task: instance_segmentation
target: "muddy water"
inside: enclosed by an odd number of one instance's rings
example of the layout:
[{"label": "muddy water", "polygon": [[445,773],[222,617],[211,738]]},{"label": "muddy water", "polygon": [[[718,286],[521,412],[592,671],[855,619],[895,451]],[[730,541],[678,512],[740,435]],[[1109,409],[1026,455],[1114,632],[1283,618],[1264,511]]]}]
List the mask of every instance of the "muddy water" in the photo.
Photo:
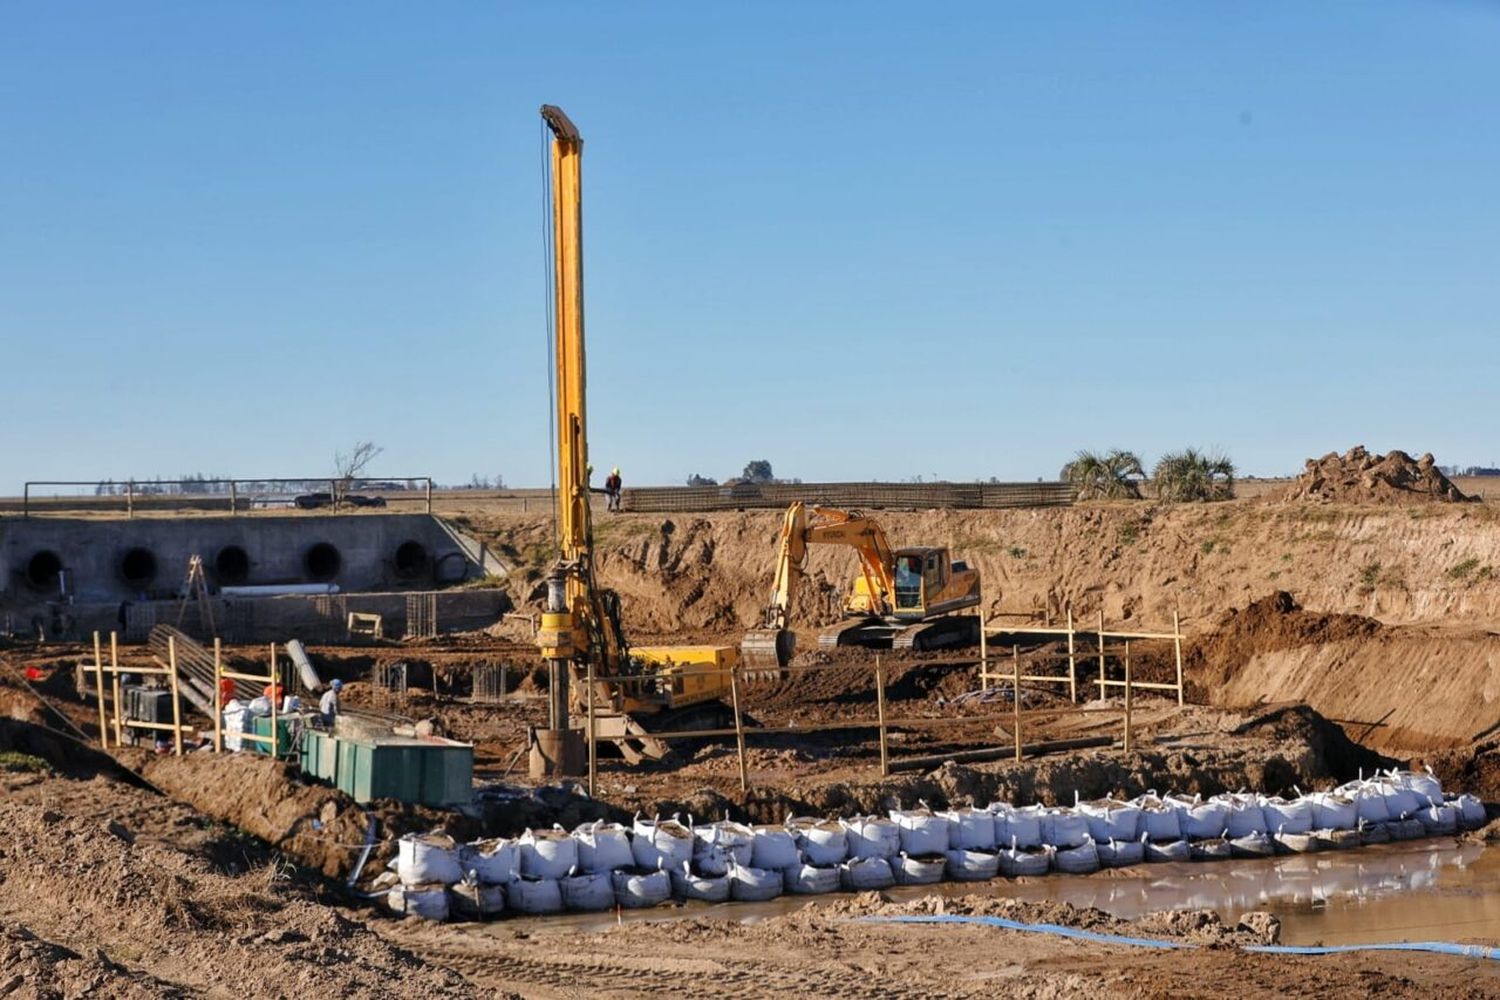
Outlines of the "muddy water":
[{"label": "muddy water", "polygon": [[[954,896],[987,894],[1031,901],[1054,901],[1099,909],[1128,920],[1159,910],[1207,908],[1229,921],[1250,910],[1266,910],[1281,918],[1283,944],[1343,944],[1417,940],[1500,942],[1500,851],[1449,839],[1262,860],[1150,865],[1083,876],[1054,875],[1033,879],[894,888],[886,895],[899,902],[936,894]],[[792,912],[812,903],[818,897],[784,897],[764,903],[698,904],[615,915],[574,915],[530,922],[527,932],[602,930],[623,920],[725,919],[752,922]]]}]

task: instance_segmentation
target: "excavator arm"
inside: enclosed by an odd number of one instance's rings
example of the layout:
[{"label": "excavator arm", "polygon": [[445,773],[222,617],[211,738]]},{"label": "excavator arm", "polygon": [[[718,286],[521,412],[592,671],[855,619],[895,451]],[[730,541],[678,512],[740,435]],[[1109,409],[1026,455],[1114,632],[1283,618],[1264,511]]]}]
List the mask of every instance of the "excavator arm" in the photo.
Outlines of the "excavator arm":
[{"label": "excavator arm", "polygon": [[788,627],[790,611],[802,582],[808,545],[835,544],[854,548],[860,560],[860,577],[845,609],[852,614],[889,615],[894,588],[893,576],[894,554],[882,526],[859,512],[816,507],[809,512],[802,502],[795,502],[787,509],[782,526],[770,600],[764,610],[760,626],[748,633],[740,645],[743,662],[753,669],[781,668],[788,665],[795,650],[795,634]]}]

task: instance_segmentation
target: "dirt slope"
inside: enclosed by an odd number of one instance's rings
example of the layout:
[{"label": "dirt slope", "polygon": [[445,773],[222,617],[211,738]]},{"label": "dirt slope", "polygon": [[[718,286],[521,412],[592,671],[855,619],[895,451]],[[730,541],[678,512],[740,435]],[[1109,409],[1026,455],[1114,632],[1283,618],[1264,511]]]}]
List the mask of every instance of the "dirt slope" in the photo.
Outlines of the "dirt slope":
[{"label": "dirt slope", "polygon": [[[895,544],[945,544],[982,571],[988,611],[1049,613],[1059,620],[1070,603],[1077,617],[1091,621],[1101,608],[1110,622],[1168,623],[1175,607],[1192,630],[1208,629],[1229,607],[1242,606],[1274,589],[1290,590],[1306,605],[1323,611],[1369,615],[1387,621],[1500,620],[1500,517],[1486,505],[1360,506],[1235,503],[1166,507],[1143,503],[1086,504],[1071,508],[999,511],[877,512]],[[650,636],[686,631],[730,635],[755,621],[769,589],[780,515],[773,511],[674,516],[624,514],[599,519],[600,580],[622,593],[627,628]],[[512,584],[521,603],[538,598],[534,577],[548,560],[549,522],[540,516],[476,513],[465,519],[468,526],[521,565]],[[854,556],[846,549],[819,546],[809,556],[810,579],[797,608],[801,628],[832,621],[854,571]]]}]

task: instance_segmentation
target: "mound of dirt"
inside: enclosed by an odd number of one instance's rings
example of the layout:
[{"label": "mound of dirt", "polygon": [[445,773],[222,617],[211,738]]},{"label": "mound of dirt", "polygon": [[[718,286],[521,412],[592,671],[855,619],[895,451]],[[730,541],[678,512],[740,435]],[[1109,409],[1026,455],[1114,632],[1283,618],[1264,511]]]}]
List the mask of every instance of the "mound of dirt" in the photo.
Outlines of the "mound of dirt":
[{"label": "mound of dirt", "polygon": [[1374,619],[1359,615],[1307,612],[1287,591],[1277,591],[1240,609],[1230,609],[1219,621],[1214,631],[1191,644],[1185,653],[1185,670],[1197,700],[1208,700],[1205,695],[1235,676],[1255,656],[1302,646],[1321,645],[1357,638],[1368,638],[1382,631],[1384,626]]},{"label": "mound of dirt", "polygon": [[1281,490],[1266,495],[1271,502],[1315,501],[1357,503],[1466,502],[1479,499],[1466,496],[1438,469],[1430,452],[1415,460],[1404,451],[1394,450],[1384,455],[1372,455],[1362,446],[1355,446],[1344,454],[1330,453],[1318,459],[1307,459],[1303,473]]}]

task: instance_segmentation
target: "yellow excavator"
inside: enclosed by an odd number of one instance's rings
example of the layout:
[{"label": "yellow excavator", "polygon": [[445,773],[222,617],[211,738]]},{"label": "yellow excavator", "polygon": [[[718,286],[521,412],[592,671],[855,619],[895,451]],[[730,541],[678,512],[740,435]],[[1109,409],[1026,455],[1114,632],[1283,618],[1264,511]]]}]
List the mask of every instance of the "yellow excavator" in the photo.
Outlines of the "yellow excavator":
[{"label": "yellow excavator", "polygon": [[[623,633],[618,595],[596,583],[587,436],[582,250],[581,159],[583,141],[575,125],[559,107],[543,105],[540,113],[552,134],[550,179],[552,232],[558,478],[557,501],[558,560],[547,577],[545,606],[537,636],[538,648],[548,667],[549,726],[531,732],[530,771],[536,777],[583,774],[585,747],[581,717],[592,705],[598,738],[615,742],[628,760],[665,755],[665,743],[650,739],[650,730],[721,723],[738,654],[734,647],[694,646],[629,647]],[[586,681],[595,676],[592,700]]]},{"label": "yellow excavator", "polygon": [[807,506],[796,501],[785,512],[771,597],[759,626],[746,634],[740,646],[741,662],[756,672],[787,667],[795,652],[795,633],[788,628],[790,612],[802,580],[809,545],[830,543],[855,548],[861,568],[843,608],[846,620],[818,635],[820,648],[854,645],[901,649],[928,650],[971,645],[979,640],[979,617],[954,613],[980,604],[980,574],[961,561],[952,561],[946,547],[893,548],[879,523],[860,512]]}]

